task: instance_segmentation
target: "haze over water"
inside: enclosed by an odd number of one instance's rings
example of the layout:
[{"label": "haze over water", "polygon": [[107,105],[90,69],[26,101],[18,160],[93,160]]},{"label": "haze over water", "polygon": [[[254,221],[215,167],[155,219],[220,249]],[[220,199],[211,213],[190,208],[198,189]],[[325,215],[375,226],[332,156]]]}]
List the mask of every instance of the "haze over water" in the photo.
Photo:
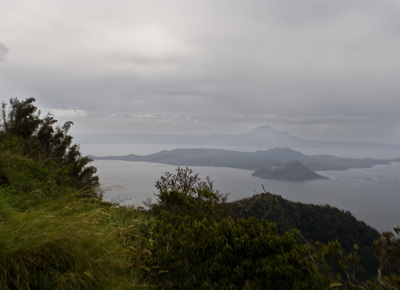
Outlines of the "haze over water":
[{"label": "haze over water", "polygon": [[[365,222],[380,231],[392,230],[393,226],[400,223],[400,212],[398,208],[400,204],[400,162],[393,162],[388,165],[380,165],[362,169],[352,169],[344,171],[318,171],[319,174],[329,177],[329,180],[317,180],[297,182],[287,181],[269,180],[251,176],[252,171],[239,169],[216,167],[190,167],[203,178],[209,175],[214,182],[214,187],[224,193],[230,193],[229,197],[230,201],[252,196],[256,193],[261,193],[263,184],[267,191],[289,200],[322,205],[327,204],[352,213],[357,219]],[[119,161],[102,161],[98,160],[93,163],[98,169],[98,175],[103,186],[106,190],[105,195],[106,199],[122,204],[133,204],[141,207],[147,198],[155,199],[155,181],[166,171],[175,172],[176,166],[155,163]],[[133,154],[144,155],[164,150],[191,147],[186,145],[123,144],[81,144],[82,153],[100,156]],[[328,154],[343,157],[392,159],[400,157],[400,150],[386,150],[327,148],[293,148],[301,153],[309,155],[318,154]],[[267,148],[223,147],[225,149],[240,151],[248,151],[267,150]]]}]

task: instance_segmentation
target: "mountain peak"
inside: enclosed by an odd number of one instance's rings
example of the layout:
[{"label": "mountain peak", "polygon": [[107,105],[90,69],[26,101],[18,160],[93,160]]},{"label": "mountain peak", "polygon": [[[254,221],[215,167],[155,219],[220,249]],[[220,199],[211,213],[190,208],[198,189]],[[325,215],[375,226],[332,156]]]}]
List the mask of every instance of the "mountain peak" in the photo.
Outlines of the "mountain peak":
[{"label": "mountain peak", "polygon": [[290,134],[290,133],[283,131],[279,131],[272,127],[268,125],[264,125],[256,128],[249,132],[241,135],[248,139],[248,143],[258,144],[262,144],[264,146],[270,146],[268,147],[277,146],[297,146],[302,144],[303,140]]},{"label": "mountain peak", "polygon": [[255,128],[248,133],[252,134],[256,133],[257,134],[268,134],[275,133],[273,134],[280,133],[285,133],[280,131],[279,131],[272,127],[268,125],[264,125]]}]

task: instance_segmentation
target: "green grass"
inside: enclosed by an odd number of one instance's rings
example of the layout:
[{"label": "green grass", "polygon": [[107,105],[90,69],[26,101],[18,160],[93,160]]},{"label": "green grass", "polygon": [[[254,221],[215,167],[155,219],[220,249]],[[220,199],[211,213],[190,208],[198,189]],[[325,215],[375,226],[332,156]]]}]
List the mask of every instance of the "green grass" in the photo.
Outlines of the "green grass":
[{"label": "green grass", "polygon": [[130,289],[143,284],[141,272],[141,263],[148,253],[146,249],[147,242],[139,232],[144,219],[141,213],[133,208],[125,207],[116,207],[100,201],[79,198],[72,196],[50,201],[26,210],[20,210],[12,205],[12,193],[6,188],[0,188],[0,285],[6,289]]},{"label": "green grass", "polygon": [[38,160],[24,152],[21,139],[12,137],[4,137],[0,139],[0,289],[131,289],[145,286],[144,276],[145,260],[150,253],[150,245],[147,230],[151,221],[143,212],[132,207],[118,207],[100,200],[101,191],[94,187],[84,190],[63,181],[68,177],[68,168],[52,161],[51,156],[46,160]]}]

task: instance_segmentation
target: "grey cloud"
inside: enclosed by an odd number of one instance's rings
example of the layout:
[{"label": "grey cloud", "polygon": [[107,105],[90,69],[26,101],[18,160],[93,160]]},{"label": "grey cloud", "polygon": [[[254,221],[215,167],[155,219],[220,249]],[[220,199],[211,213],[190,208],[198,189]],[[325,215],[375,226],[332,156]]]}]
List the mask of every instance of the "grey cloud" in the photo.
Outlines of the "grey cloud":
[{"label": "grey cloud", "polygon": [[4,61],[5,60],[9,50],[5,44],[1,42],[0,43],[0,61]]},{"label": "grey cloud", "polygon": [[[400,5],[398,1],[355,0],[343,1],[292,0],[274,1],[227,1],[138,1],[118,2],[111,7],[107,1],[89,1],[78,2],[82,9],[76,10],[77,1],[73,0],[57,5],[40,1],[34,6],[51,5],[50,9],[31,10],[37,21],[26,24],[18,22],[13,33],[2,29],[14,23],[19,16],[25,15],[32,5],[14,5],[14,13],[5,18],[0,10],[0,33],[12,40],[13,60],[0,69],[0,95],[25,97],[34,96],[42,106],[64,110],[72,108],[86,112],[87,116],[81,121],[82,130],[101,130],[148,131],[205,133],[245,131],[259,125],[269,124],[283,130],[292,129],[305,134],[335,138],[358,138],[358,128],[375,128],[382,131],[391,129],[394,136],[399,127],[400,55]],[[35,52],[49,39],[47,51],[39,56]],[[7,48],[0,45],[0,59],[5,60]],[[330,128],[338,135],[328,134]],[[346,132],[353,128],[353,135]],[[88,9],[95,4],[97,9]]]}]

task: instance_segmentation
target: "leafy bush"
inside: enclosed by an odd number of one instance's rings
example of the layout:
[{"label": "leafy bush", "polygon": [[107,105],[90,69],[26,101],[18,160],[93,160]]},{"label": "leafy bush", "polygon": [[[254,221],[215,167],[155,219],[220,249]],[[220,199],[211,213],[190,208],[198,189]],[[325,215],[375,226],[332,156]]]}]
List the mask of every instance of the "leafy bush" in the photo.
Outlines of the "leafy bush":
[{"label": "leafy bush", "polygon": [[398,227],[394,227],[394,232],[386,232],[382,233],[380,238],[374,241],[373,246],[374,253],[377,258],[379,262],[378,275],[377,279],[379,285],[385,289],[400,289],[400,230]]},{"label": "leafy bush", "polygon": [[[163,215],[157,222],[153,236],[154,246],[151,258],[152,274],[161,287],[173,289],[294,289],[320,289],[329,285],[331,280],[318,269],[324,264],[323,253],[310,245],[297,245],[298,232],[294,230],[279,236],[275,225],[267,222],[260,223],[255,218],[234,220],[227,218],[217,222],[204,219],[199,221],[186,216],[177,227],[170,221],[167,213]],[[315,264],[316,259],[321,265]]]},{"label": "leafy bush", "polygon": [[154,204],[150,198],[145,203],[151,210],[154,215],[157,215],[163,211],[168,211],[171,215],[182,216],[189,215],[194,218],[201,219],[205,217],[210,218],[215,218],[220,215],[220,211],[227,198],[227,195],[221,194],[218,190],[214,190],[213,183],[209,177],[206,177],[206,181],[201,180],[198,173],[193,173],[193,170],[189,168],[182,168],[178,167],[175,174],[167,172],[156,181],[155,186],[158,190],[156,202]]}]

